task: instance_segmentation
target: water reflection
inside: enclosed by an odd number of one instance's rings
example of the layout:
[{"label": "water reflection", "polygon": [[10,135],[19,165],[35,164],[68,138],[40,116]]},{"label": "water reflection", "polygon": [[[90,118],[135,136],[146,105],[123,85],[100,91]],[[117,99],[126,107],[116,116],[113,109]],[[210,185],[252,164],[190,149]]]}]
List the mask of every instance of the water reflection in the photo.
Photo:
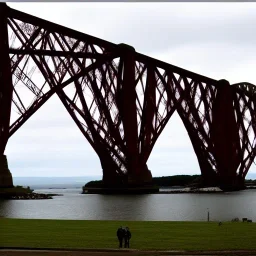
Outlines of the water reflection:
[{"label": "water reflection", "polygon": [[150,200],[150,195],[133,195],[135,196],[129,195],[98,195],[97,205],[98,213],[97,217],[100,219],[111,219],[128,220],[126,219],[135,220],[144,220],[147,213],[151,211]]},{"label": "water reflection", "polygon": [[12,218],[27,218],[50,219],[61,219],[114,220],[163,220],[180,221],[184,220],[189,221],[207,221],[207,209],[209,209],[210,215],[210,220],[221,221],[229,221],[236,217],[240,218],[245,217],[256,221],[256,201],[255,194],[256,190],[249,190],[237,192],[220,194],[163,194],[141,195],[82,195],[80,190],[55,190],[41,192],[63,193],[63,196],[57,196],[52,200],[6,200],[0,201],[0,216]]}]

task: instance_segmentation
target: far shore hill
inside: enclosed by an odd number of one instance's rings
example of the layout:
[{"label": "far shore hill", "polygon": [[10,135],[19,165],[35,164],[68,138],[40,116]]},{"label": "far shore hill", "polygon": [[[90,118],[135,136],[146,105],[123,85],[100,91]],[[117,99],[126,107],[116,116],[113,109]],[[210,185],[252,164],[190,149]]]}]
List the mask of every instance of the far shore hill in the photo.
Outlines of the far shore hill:
[{"label": "far shore hill", "polygon": [[[152,183],[157,186],[162,187],[170,187],[177,186],[182,187],[189,186],[187,185],[194,183],[192,182],[197,182],[198,179],[200,179],[201,175],[176,175],[172,176],[167,176],[157,177],[153,177]],[[103,186],[103,181],[101,180],[95,180],[94,181],[90,181],[84,185],[86,186],[84,187],[98,187]]]},{"label": "far shore hill", "polygon": [[[197,186],[195,187],[200,187],[201,179],[201,175],[173,175],[175,176],[171,176],[153,177],[152,183],[157,186],[160,187],[192,187]],[[89,182],[85,184],[85,187],[92,188],[100,187],[104,185],[103,184],[102,180],[95,180]],[[256,180],[248,179],[246,180],[245,181],[245,185],[248,186],[256,186]]]}]

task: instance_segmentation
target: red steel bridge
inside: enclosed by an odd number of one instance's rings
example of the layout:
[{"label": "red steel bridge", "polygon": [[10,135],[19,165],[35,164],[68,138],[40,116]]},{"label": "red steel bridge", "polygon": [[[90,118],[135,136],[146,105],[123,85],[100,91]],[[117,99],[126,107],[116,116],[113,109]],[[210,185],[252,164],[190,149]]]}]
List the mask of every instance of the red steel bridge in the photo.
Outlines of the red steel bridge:
[{"label": "red steel bridge", "polygon": [[11,187],[13,183],[4,152],[9,138],[53,95],[57,95],[80,130],[97,154],[101,162],[104,183],[108,186],[128,186],[150,184],[152,176],[147,166],[147,162],[154,145],[173,113],[177,111],[187,131],[199,163],[204,184],[209,185],[217,185],[228,189],[241,188],[247,173],[254,159],[256,152],[256,111],[256,99],[255,86],[244,82],[231,85],[225,80],[218,81],[183,69],[136,52],[133,47],[123,44],[117,45],[50,22],[10,8],[4,3],[0,3],[0,172],[0,187]]}]

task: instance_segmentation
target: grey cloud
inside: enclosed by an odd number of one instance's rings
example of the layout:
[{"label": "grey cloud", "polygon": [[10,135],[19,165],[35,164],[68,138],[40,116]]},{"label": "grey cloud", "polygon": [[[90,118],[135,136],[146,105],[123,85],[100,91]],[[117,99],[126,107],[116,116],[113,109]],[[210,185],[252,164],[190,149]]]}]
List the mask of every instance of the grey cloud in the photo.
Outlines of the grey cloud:
[{"label": "grey cloud", "polygon": [[254,74],[254,68],[256,64],[256,52],[251,48],[247,47],[243,44],[236,47],[222,42],[217,43],[219,44],[192,44],[179,47],[164,53],[154,53],[152,57],[158,58],[164,61],[191,71],[213,78],[217,80],[221,79],[225,79],[229,80],[231,84],[241,82],[250,82],[256,84],[256,77]]},{"label": "grey cloud", "polygon": [[39,166],[31,167],[20,167],[15,168],[11,166],[11,170],[14,177],[55,177],[55,176],[59,177],[80,176],[99,176],[100,179],[102,177],[102,173],[100,170],[96,171],[95,170],[95,165],[92,165],[91,168],[86,169],[86,168],[81,167],[77,167],[73,165],[74,166],[66,167],[56,167],[52,168],[48,167],[37,167]]}]

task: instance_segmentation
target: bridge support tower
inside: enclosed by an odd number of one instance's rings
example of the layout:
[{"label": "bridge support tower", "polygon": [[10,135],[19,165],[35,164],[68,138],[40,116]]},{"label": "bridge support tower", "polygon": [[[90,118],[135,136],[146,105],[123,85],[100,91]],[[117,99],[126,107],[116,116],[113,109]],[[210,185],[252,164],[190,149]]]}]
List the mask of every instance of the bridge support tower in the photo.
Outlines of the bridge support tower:
[{"label": "bridge support tower", "polygon": [[[111,176],[113,172],[112,172],[102,164],[103,172],[103,182],[106,187],[110,189],[116,186],[118,190],[129,193],[129,190],[132,189],[131,193],[136,191],[136,193],[145,191],[145,187],[149,186],[148,191],[156,191],[152,187],[152,175],[146,164],[146,161],[140,160],[139,144],[138,131],[138,122],[136,102],[137,96],[136,92],[135,73],[135,49],[131,46],[124,44],[120,44],[119,47],[123,61],[123,83],[118,84],[117,95],[118,108],[123,125],[124,138],[126,151],[127,172],[128,173],[120,178],[117,174],[115,177]],[[102,163],[104,163],[105,154],[100,158]],[[153,114],[153,109],[147,110]]]},{"label": "bridge support tower", "polygon": [[235,115],[231,87],[228,81],[224,80],[219,80],[217,87],[217,94],[214,104],[213,102],[212,117],[212,125],[210,129],[210,137],[212,141],[213,149],[213,154],[216,160],[216,179],[217,185],[221,188],[225,190],[231,190],[242,189],[244,186],[244,179],[238,176],[237,173],[238,168],[242,160],[240,141],[239,134],[239,128]]},{"label": "bridge support tower", "polygon": [[4,154],[5,148],[8,141],[9,135],[9,127],[11,111],[12,93],[12,79],[10,62],[9,53],[8,39],[7,22],[7,7],[5,3],[0,3],[0,187],[13,187],[12,176],[8,168],[7,158]]}]

